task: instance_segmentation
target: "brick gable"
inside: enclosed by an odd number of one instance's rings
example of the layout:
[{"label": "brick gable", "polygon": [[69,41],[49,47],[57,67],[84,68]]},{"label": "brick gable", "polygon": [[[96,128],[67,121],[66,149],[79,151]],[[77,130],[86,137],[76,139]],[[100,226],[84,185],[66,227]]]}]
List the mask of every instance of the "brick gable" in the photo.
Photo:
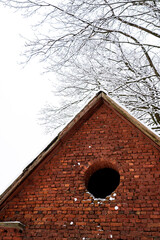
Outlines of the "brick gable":
[{"label": "brick gable", "polygon": [[[16,193],[13,194],[0,211],[0,221],[20,221],[26,226],[24,231],[8,228],[0,228],[1,239],[110,239],[160,239],[160,218],[159,211],[160,207],[159,182],[159,166],[160,152],[157,145],[136,127],[109,105],[102,103],[93,110],[78,127],[73,130],[71,129],[67,137],[60,144],[57,150],[53,149],[45,158],[37,168],[33,170],[30,174],[21,184]],[[120,183],[113,193],[103,201],[94,199],[87,191],[86,184],[91,173],[102,167],[110,167],[117,170],[120,175]]]}]

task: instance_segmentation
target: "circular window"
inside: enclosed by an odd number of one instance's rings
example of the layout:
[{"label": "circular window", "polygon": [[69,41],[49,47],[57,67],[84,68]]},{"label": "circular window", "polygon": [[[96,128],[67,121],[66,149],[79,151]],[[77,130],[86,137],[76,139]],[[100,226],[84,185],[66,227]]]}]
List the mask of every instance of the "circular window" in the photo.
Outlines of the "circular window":
[{"label": "circular window", "polygon": [[104,199],[109,195],[116,189],[120,182],[120,177],[119,173],[115,170],[111,168],[106,167],[98,170],[91,174],[86,184],[87,190],[96,198],[100,198]]}]

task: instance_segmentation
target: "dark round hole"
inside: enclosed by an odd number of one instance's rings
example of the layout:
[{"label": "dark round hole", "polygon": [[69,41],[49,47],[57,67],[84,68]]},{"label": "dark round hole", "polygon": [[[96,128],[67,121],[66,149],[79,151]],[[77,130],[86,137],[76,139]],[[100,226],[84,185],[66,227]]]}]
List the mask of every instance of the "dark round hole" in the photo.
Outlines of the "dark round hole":
[{"label": "dark round hole", "polygon": [[109,195],[116,189],[120,182],[120,177],[119,173],[115,170],[111,168],[102,168],[93,173],[89,179],[87,189],[95,198],[102,198],[102,199]]}]

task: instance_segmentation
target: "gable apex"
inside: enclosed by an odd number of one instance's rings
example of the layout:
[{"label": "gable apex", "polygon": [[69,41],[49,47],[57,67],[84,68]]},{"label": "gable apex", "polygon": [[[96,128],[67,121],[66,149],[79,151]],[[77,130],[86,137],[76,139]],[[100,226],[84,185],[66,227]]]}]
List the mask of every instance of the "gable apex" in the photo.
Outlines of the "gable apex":
[{"label": "gable apex", "polygon": [[2,208],[5,201],[9,199],[12,195],[20,186],[25,180],[43,161],[49,154],[51,151],[56,152],[64,141],[66,140],[69,135],[71,131],[75,131],[103,104],[105,104],[117,113],[121,117],[129,122],[137,128],[153,142],[155,146],[159,149],[160,145],[160,138],[145,126],[137,120],[132,116],[118,104],[109,97],[103,92],[101,91],[77,114],[74,118],[58,135],[29,165],[24,169],[22,173],[6,190],[0,197],[0,209]]}]

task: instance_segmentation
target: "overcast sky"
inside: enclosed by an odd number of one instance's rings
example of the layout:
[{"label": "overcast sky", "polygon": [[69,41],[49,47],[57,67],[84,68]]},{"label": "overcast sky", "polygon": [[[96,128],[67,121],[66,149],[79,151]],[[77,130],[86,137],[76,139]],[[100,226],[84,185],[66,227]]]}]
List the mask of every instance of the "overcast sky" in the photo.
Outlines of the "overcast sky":
[{"label": "overcast sky", "polygon": [[31,34],[31,29],[28,20],[23,18],[17,13],[12,13],[9,9],[3,8],[0,4],[0,28],[1,32],[0,43],[0,119],[0,194],[19,176],[24,168],[47,146],[57,133],[52,133],[49,135],[44,135],[44,128],[39,125],[38,118],[39,111],[45,104],[47,102],[55,100],[51,91],[51,84],[47,79],[47,75],[41,75],[42,71],[40,64],[33,62],[24,68],[19,64],[22,59],[20,56],[24,49],[24,39],[19,35],[28,36]]}]

